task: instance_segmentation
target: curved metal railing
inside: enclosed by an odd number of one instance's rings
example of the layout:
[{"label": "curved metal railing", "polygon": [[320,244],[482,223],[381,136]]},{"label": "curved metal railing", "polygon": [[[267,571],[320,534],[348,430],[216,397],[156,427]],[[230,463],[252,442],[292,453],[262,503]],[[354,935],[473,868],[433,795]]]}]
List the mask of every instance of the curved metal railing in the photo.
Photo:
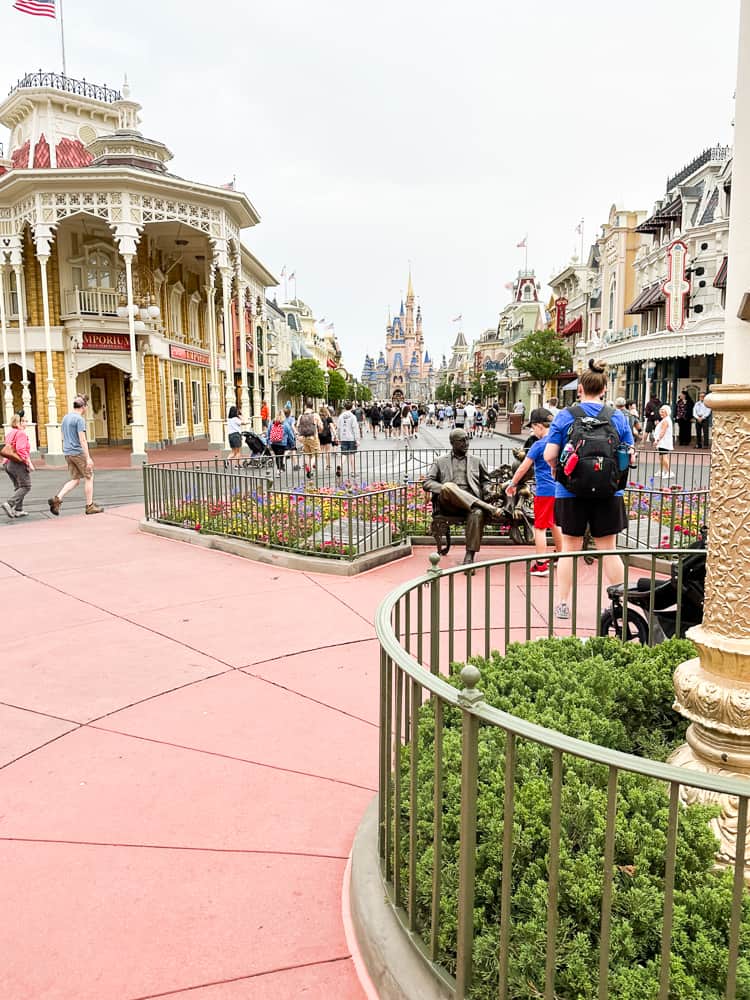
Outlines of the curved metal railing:
[{"label": "curved metal railing", "polygon": [[[551,556],[552,560],[573,559],[573,598],[569,624],[553,619],[554,575],[538,581],[530,576],[531,556],[507,558],[440,571],[438,556],[431,556],[432,570],[390,592],[378,609],[376,625],[380,648],[379,854],[388,898],[407,935],[436,977],[443,991],[461,1000],[468,996],[472,983],[477,832],[479,726],[496,726],[505,733],[503,827],[498,983],[491,995],[507,1000],[512,909],[511,896],[516,768],[520,740],[535,743],[551,750],[552,762],[549,796],[550,825],[544,990],[528,994],[553,1000],[558,959],[558,894],[560,870],[561,807],[565,758],[572,756],[603,766],[608,772],[606,826],[602,864],[601,919],[598,969],[591,969],[600,1000],[611,996],[609,966],[613,911],[615,834],[619,772],[632,772],[666,783],[670,792],[664,868],[659,999],[668,1000],[681,788],[708,790],[722,800],[733,799],[737,812],[737,844],[728,935],[728,972],[725,997],[735,1000],[745,875],[749,782],[719,774],[701,773],[602,747],[515,717],[485,703],[479,690],[480,671],[470,664],[462,669],[463,691],[441,677],[451,663],[469,661],[473,654],[488,656],[494,648],[503,653],[511,641],[563,635],[598,635],[599,613],[605,593],[603,558],[620,554],[627,573],[640,567],[650,576],[651,593],[675,560],[678,592],[682,587],[684,562],[692,552],[652,549],[645,552],[597,552],[593,567],[580,562],[591,552]],[[440,963],[444,788],[443,741],[445,711],[455,709],[461,713],[460,829],[455,977]],[[417,768],[419,711],[430,700],[434,717],[432,815],[418,815]],[[418,917],[417,880],[417,828],[424,821],[432,824],[432,859],[418,861],[431,867],[431,901],[428,918]],[[520,615],[511,599],[511,586],[524,590],[525,617]],[[401,772],[401,747],[409,747],[408,778]],[[656,614],[652,595],[645,615],[650,626]],[[628,605],[625,599],[621,633],[627,635]],[[679,603],[674,624],[677,636],[681,627]],[[408,808],[408,830],[404,829],[404,809]]]},{"label": "curved metal railing", "polygon": [[49,88],[70,93],[79,96],[90,98],[107,103],[114,103],[123,99],[121,92],[103,85],[95,85],[83,80],[77,80],[59,73],[42,72],[41,68],[38,72],[27,74],[16,83],[10,90],[11,94],[20,89],[29,88]]}]

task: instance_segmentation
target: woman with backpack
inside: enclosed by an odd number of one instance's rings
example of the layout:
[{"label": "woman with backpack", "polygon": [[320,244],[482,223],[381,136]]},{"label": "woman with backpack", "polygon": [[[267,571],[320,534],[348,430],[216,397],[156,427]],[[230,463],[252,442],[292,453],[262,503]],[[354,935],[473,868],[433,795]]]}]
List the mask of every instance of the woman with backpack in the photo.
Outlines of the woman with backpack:
[{"label": "woman with backpack", "polygon": [[271,423],[268,432],[268,443],[275,456],[276,469],[279,473],[283,472],[285,451],[295,448],[294,434],[288,426],[286,412],[279,410]]},{"label": "woman with backpack", "polygon": [[331,415],[328,407],[324,405],[320,407],[319,414],[322,425],[322,429],[318,433],[321,454],[325,457],[326,465],[326,469],[330,470],[331,466],[331,454],[333,446],[336,440],[335,433],[335,421]]},{"label": "woman with backpack", "polygon": [[[606,362],[589,360],[588,368],[579,379],[579,403],[560,411],[551,425],[544,455],[556,478],[554,517],[562,530],[563,553],[581,551],[586,530],[590,530],[596,549],[614,550],[618,533],[626,527],[627,521],[621,484],[627,475],[628,464],[634,457],[634,441],[627,415],[601,402],[608,385]],[[573,571],[573,559],[560,559],[557,568],[558,602],[555,608],[555,618],[569,619]],[[603,557],[603,572],[609,584],[622,583],[624,572],[620,556]]]}]

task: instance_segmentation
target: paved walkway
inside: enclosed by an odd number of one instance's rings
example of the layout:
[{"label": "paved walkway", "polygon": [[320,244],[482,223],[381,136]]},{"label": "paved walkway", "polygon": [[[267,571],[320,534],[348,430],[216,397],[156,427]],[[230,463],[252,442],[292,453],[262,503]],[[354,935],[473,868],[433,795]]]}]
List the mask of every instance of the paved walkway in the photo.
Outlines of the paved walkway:
[{"label": "paved walkway", "polygon": [[1,995],[8,1000],[142,1000],[163,996],[189,1000],[290,1000],[298,997],[364,999],[344,932],[341,897],[344,872],[356,828],[376,789],[379,660],[372,622],[377,603],[394,585],[425,570],[429,550],[352,580],[285,571],[137,532],[141,508],[135,504],[94,516],[18,522],[0,541],[0,580],[5,598],[0,697],[0,869],[3,873],[3,917],[0,921]]}]

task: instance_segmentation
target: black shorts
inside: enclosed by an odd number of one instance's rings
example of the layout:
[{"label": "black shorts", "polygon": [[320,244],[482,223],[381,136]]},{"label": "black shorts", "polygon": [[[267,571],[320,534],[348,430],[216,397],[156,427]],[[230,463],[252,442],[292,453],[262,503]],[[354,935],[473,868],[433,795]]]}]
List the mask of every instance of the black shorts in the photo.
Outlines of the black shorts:
[{"label": "black shorts", "polygon": [[617,534],[627,526],[627,518],[622,495],[598,499],[574,498],[556,498],[554,510],[555,521],[565,535],[583,538],[589,526],[592,537],[598,538]]},{"label": "black shorts", "polygon": [[234,432],[229,434],[228,438],[229,444],[232,449],[237,449],[241,447],[242,443],[242,437],[240,433]]}]

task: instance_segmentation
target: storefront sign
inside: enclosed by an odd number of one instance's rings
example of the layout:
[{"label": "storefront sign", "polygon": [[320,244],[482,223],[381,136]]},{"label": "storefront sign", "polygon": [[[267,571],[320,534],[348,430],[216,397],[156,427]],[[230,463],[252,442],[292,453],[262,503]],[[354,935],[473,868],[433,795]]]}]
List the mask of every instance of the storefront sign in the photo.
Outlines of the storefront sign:
[{"label": "storefront sign", "polygon": [[169,350],[170,358],[181,362],[208,367],[210,363],[209,353],[203,351],[176,345],[170,345]]},{"label": "storefront sign", "polygon": [[556,313],[556,333],[561,334],[565,326],[566,320],[566,313],[568,302],[566,298],[562,297],[557,299],[555,303]]},{"label": "storefront sign", "polygon": [[505,360],[499,361],[489,359],[484,362],[484,370],[487,372],[503,372],[507,367],[507,363]]},{"label": "storefront sign", "polygon": [[102,351],[128,352],[130,349],[129,335],[116,333],[109,334],[99,333],[90,333],[84,332],[82,335],[82,350]]},{"label": "storefront sign", "polygon": [[666,310],[667,328],[674,332],[682,329],[685,321],[685,300],[690,290],[690,285],[686,275],[688,259],[688,247],[682,240],[676,240],[667,249],[668,277],[663,286],[663,290],[666,300]]}]

